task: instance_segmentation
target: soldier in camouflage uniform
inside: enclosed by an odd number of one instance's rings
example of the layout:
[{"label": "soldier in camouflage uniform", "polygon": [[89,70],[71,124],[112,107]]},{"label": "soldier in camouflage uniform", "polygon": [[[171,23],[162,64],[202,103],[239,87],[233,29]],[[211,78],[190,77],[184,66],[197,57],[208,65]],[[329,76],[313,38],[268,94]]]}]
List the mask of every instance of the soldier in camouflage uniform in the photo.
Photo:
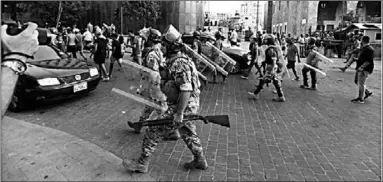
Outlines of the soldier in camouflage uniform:
[{"label": "soldier in camouflage uniform", "polygon": [[[161,50],[161,34],[158,30],[150,28],[146,31],[142,37],[144,37],[152,46],[149,50],[147,47],[146,53],[144,56],[143,62],[143,66],[144,66],[154,71],[160,72],[165,69],[166,64],[165,63],[165,59]],[[140,117],[138,122],[142,122],[147,120],[154,110],[156,110],[151,107],[147,106],[146,105]],[[172,140],[176,140],[180,138],[180,135],[177,130],[176,131],[170,134],[169,136],[165,137],[165,139]],[[138,125],[134,125],[134,123],[130,121],[128,121],[128,125],[132,128],[134,129],[135,133],[140,133],[142,127],[138,127]]]},{"label": "soldier in camouflage uniform", "polygon": [[[219,62],[217,58],[220,58],[219,53],[216,52],[211,46],[207,45],[207,42],[209,42],[214,45],[214,44],[216,40],[213,36],[206,32],[202,32],[200,38],[200,54],[202,54],[204,55],[211,60],[215,62],[217,61]],[[213,76],[213,82],[211,83],[217,83],[216,79],[217,75],[217,72],[214,72],[212,76]],[[217,55],[218,53],[218,57]]]},{"label": "soldier in camouflage uniform", "polygon": [[179,99],[174,99],[168,102],[169,108],[165,113],[160,115],[157,119],[164,119],[166,118],[173,119],[173,123],[168,125],[156,126],[150,126],[148,127],[144,136],[142,147],[142,152],[138,160],[133,160],[125,159],[122,164],[126,169],[130,171],[143,173],[148,171],[149,158],[154,151],[156,146],[161,138],[174,130],[179,129],[182,138],[187,146],[191,151],[194,157],[193,161],[186,163],[184,167],[188,169],[207,169],[207,161],[203,154],[203,149],[199,138],[196,132],[196,128],[195,121],[183,121],[183,116],[189,114],[197,114],[199,107],[199,96],[200,92],[199,87],[200,86],[197,69],[191,59],[181,52],[182,46],[181,36],[175,28],[171,25],[166,28],[164,35],[164,42],[166,46],[167,67],[169,72],[167,78],[169,83],[172,83],[173,88],[169,90],[165,90],[167,96],[171,94],[177,94]]},{"label": "soldier in camouflage uniform", "polygon": [[193,34],[193,38],[194,38],[192,47],[191,48],[197,52],[199,54],[201,54],[201,50],[200,47],[201,49],[200,34],[201,36],[200,32],[196,31],[194,31]]}]

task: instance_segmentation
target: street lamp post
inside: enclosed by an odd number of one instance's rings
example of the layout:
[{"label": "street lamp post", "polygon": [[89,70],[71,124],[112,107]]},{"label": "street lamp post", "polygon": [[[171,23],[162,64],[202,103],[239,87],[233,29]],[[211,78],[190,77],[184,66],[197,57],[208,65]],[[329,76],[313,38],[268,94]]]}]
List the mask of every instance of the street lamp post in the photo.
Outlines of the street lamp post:
[{"label": "street lamp post", "polygon": [[123,33],[123,7],[121,4],[120,9],[120,32],[122,36]]},{"label": "street lamp post", "polygon": [[258,32],[258,28],[259,18],[259,1],[257,1],[257,12],[256,25],[256,31],[254,32]]}]

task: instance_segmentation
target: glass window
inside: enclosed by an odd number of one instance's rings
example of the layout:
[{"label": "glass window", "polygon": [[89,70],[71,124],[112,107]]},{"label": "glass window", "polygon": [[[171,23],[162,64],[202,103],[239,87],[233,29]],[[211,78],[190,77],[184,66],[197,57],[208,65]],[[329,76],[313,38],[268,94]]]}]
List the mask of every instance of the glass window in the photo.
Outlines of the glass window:
[{"label": "glass window", "polygon": [[34,56],[34,59],[28,60],[28,62],[35,62],[47,60],[56,60],[61,58],[59,56],[51,47],[47,46],[39,46],[38,50]]},{"label": "glass window", "polygon": [[377,34],[376,32],[375,40],[381,40],[381,33],[379,31]]}]

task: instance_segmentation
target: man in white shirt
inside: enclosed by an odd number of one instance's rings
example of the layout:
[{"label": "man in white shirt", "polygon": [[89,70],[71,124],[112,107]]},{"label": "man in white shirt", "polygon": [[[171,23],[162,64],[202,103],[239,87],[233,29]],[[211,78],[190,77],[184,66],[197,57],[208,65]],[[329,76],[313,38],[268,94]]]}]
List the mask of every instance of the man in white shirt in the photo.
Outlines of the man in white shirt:
[{"label": "man in white shirt", "polygon": [[230,41],[231,45],[237,45],[238,35],[236,31],[237,30],[232,30],[231,36],[230,37]]},{"label": "man in white shirt", "polygon": [[93,35],[92,34],[87,27],[86,30],[83,34],[85,45],[87,45],[91,43],[93,39]]}]

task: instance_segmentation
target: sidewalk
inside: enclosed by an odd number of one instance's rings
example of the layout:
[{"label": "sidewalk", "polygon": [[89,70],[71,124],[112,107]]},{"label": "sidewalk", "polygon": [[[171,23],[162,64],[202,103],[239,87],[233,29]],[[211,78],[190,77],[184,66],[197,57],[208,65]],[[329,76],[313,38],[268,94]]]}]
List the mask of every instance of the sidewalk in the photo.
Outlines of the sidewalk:
[{"label": "sidewalk", "polygon": [[97,181],[151,181],[155,180],[147,175],[143,175],[126,173],[121,164],[122,160],[113,154],[93,144],[76,137],[60,131],[8,117],[4,117],[2,124],[2,181]]}]

